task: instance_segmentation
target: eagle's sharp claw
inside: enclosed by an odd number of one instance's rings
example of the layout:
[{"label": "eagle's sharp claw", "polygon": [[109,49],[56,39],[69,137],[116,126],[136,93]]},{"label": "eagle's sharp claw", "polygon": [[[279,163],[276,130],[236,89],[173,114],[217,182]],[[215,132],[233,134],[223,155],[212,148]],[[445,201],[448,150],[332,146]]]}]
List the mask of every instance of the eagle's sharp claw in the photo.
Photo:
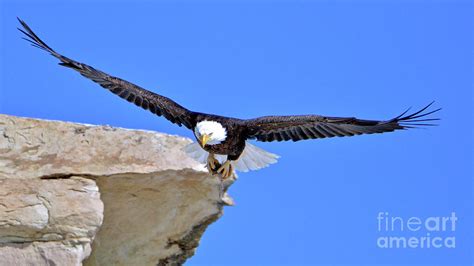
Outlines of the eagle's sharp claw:
[{"label": "eagle's sharp claw", "polygon": [[212,176],[218,173],[217,170],[220,166],[220,164],[218,160],[213,156],[215,155],[210,153],[207,160],[207,167]]},{"label": "eagle's sharp claw", "polygon": [[216,171],[222,175],[223,179],[226,179],[232,176],[234,173],[232,165],[230,161],[227,161]]},{"label": "eagle's sharp claw", "polygon": [[234,175],[233,167],[230,161],[228,161],[228,160],[221,165],[218,160],[213,156],[215,155],[210,153],[207,160],[207,167],[211,175],[221,174],[222,178],[226,179]]}]

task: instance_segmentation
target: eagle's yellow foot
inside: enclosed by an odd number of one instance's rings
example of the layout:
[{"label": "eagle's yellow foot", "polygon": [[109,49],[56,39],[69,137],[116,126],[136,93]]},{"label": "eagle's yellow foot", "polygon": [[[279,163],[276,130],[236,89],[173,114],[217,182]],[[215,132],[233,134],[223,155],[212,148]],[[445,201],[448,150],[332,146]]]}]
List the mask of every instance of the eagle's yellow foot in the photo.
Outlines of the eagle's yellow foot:
[{"label": "eagle's yellow foot", "polygon": [[217,174],[217,170],[220,166],[220,164],[218,160],[214,157],[214,154],[210,153],[209,154],[207,160],[207,167],[209,172],[213,175]]},{"label": "eagle's yellow foot", "polygon": [[216,171],[221,174],[223,179],[226,179],[234,175],[233,167],[230,161],[228,160],[223,163],[222,166]]}]

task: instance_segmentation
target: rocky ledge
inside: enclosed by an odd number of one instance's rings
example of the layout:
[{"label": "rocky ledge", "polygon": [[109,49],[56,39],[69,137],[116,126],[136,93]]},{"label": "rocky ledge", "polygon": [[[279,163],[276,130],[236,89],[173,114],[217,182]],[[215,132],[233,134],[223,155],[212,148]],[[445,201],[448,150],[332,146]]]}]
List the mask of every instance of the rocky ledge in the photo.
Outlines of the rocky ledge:
[{"label": "rocky ledge", "polygon": [[232,201],[225,192],[232,180],[223,183],[218,176],[211,177],[202,166],[187,156],[181,149],[192,140],[155,132],[134,130],[23,118],[0,114],[0,265],[180,265],[193,254],[205,229],[210,224],[221,216],[224,205],[231,205]]}]

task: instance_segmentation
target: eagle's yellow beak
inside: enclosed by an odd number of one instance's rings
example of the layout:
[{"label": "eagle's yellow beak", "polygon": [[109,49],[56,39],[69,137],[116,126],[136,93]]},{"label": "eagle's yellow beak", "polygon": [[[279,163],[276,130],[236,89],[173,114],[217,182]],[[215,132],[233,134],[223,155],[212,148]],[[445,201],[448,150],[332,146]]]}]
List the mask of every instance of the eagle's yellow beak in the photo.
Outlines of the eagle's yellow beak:
[{"label": "eagle's yellow beak", "polygon": [[203,134],[200,138],[200,143],[203,148],[206,145],[210,138],[210,135],[207,134]]}]

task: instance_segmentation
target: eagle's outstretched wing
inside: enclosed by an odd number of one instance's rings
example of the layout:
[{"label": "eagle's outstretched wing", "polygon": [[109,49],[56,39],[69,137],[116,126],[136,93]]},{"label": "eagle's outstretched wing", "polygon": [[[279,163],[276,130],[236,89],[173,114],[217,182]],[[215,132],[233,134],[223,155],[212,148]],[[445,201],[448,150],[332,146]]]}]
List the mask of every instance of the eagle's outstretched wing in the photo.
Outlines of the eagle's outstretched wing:
[{"label": "eagle's outstretched wing", "polygon": [[295,141],[340,136],[338,137],[366,134],[382,133],[419,126],[431,126],[429,122],[439,120],[438,118],[426,118],[426,116],[439,111],[441,108],[431,111],[426,111],[433,103],[433,102],[420,110],[412,114],[406,115],[407,111],[392,119],[384,121],[370,120],[364,120],[351,117],[330,117],[315,115],[291,116],[268,116],[243,121],[248,130],[247,135],[248,138],[266,142],[273,141],[284,141],[291,140]]},{"label": "eagle's outstretched wing", "polygon": [[191,130],[195,124],[196,113],[185,108],[168,98],[154,93],[129,82],[107,74],[88,65],[73,60],[58,53],[51,48],[38,37],[24,21],[18,19],[24,29],[18,29],[27,36],[26,40],[36,47],[46,51],[61,61],[59,64],[63,66],[68,67],[77,71],[83,76],[90,79],[106,89],[122,98],[139,106],[159,116],[163,115],[168,120],[180,126],[184,125]]}]

